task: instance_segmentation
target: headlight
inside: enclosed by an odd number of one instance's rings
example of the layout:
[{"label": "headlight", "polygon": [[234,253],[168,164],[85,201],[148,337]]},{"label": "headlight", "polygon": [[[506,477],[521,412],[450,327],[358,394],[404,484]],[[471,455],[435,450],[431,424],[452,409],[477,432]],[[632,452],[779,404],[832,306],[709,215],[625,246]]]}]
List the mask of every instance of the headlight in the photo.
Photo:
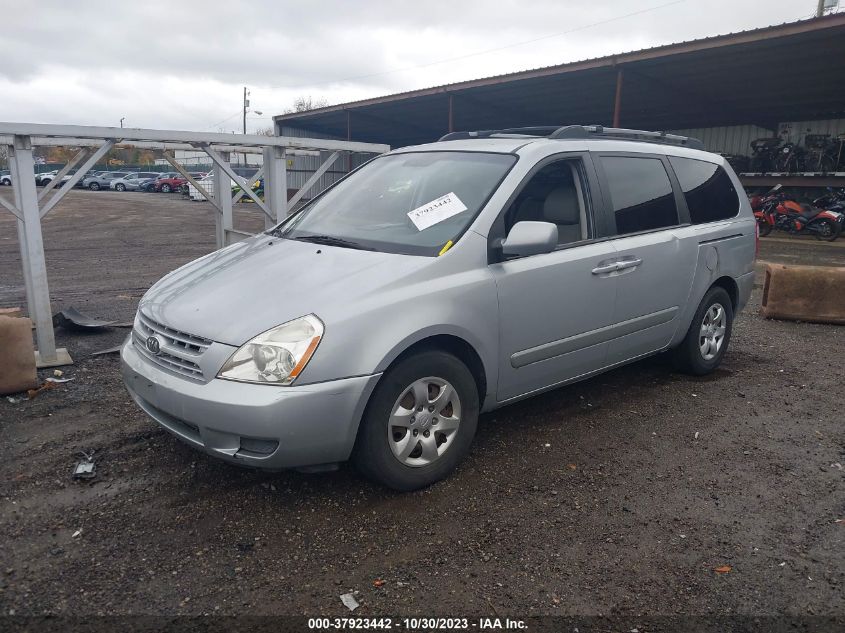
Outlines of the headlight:
[{"label": "headlight", "polygon": [[290,321],[261,334],[249,341],[236,351],[223,366],[217,378],[264,384],[290,385],[306,366],[318,346],[324,331],[323,323],[314,315],[308,315]]}]

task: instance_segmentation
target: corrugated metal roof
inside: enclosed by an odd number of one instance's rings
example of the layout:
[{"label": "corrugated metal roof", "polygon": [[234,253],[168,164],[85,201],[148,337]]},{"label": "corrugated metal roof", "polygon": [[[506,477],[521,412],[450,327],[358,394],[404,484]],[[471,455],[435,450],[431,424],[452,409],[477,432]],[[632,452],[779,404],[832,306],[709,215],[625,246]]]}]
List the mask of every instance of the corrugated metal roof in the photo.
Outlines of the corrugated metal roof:
[{"label": "corrugated metal roof", "polygon": [[301,128],[339,138],[383,143],[398,146],[428,142],[453,129],[481,129],[574,123],[612,125],[618,70],[624,71],[621,95],[621,126],[648,129],[682,129],[729,125],[752,125],[773,129],[779,121],[845,117],[845,85],[841,68],[845,53],[845,12],[822,17],[561,64],[356,101],[305,112],[276,116],[276,124]]},{"label": "corrugated metal roof", "polygon": [[[536,73],[554,71],[566,72],[584,65],[609,62],[614,65],[637,60],[630,57],[657,53],[675,54],[674,49],[690,45],[698,45],[734,39],[738,36],[755,36],[760,39],[779,36],[781,31],[798,27],[807,27],[811,30],[824,29],[845,25],[845,13],[837,13],[817,18],[813,18],[763,27],[715,35],[697,39],[686,40],[644,49],[640,49],[603,56],[523,70],[497,75],[492,75],[476,79],[443,84],[426,88],[389,94],[379,97],[357,100],[315,109],[309,111],[276,115],[274,119],[282,121],[300,120],[315,115],[340,109],[348,109],[367,104],[371,104],[399,98],[406,98],[428,94],[433,91],[445,92],[474,87],[493,80],[497,81],[516,80],[531,77]],[[723,44],[729,47],[737,42],[728,41]]]}]

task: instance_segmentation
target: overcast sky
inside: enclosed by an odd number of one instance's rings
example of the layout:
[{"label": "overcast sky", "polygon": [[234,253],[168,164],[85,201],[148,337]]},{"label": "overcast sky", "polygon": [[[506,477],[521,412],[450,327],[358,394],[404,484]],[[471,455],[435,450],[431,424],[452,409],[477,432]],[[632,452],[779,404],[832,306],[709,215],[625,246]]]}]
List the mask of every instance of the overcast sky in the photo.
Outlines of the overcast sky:
[{"label": "overcast sky", "polygon": [[299,96],[309,95],[335,103],[627,51],[796,20],[813,15],[817,0],[448,0],[288,0],[241,2],[230,0],[141,0],[137,2],[44,0],[0,0],[0,120],[117,126],[123,116],[127,127],[220,131],[240,130],[243,85],[250,88],[253,111],[248,118],[248,130],[270,127],[272,115],[281,113]]}]

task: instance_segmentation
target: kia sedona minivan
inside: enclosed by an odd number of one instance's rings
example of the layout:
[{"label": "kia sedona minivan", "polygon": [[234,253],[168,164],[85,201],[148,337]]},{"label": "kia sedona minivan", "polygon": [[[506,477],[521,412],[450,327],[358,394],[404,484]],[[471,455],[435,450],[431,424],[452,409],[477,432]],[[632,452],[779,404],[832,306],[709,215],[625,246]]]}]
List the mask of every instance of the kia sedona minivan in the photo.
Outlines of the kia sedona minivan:
[{"label": "kia sedona minivan", "polygon": [[698,140],[667,134],[587,126],[452,133],[435,143],[399,149],[375,158],[329,188],[276,227],[194,261],[160,279],[141,299],[131,336],[122,347],[122,375],[135,402],[160,425],[190,445],[234,464],[269,469],[329,469],[348,459],[365,475],[399,491],[424,487],[448,475],[468,453],[481,413],[661,352],[669,352],[680,370],[699,375],[714,371],[727,351],[735,315],[746,305],[753,285],[756,223],[738,177],[722,157],[705,151]]}]

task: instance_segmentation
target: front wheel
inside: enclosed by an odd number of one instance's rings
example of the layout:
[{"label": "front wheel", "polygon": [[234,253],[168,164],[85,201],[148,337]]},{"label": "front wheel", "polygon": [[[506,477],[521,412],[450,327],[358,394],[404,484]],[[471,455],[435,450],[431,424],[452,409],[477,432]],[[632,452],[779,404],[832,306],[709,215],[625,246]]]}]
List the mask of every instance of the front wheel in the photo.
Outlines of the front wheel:
[{"label": "front wheel", "polygon": [[164,193],[170,193],[171,191],[171,187],[169,184],[165,183],[161,185],[160,191]]},{"label": "front wheel", "polygon": [[122,192],[126,190],[126,186],[121,183],[120,183],[116,185],[115,188],[118,192]]},{"label": "front wheel", "polygon": [[96,182],[92,182],[89,186],[89,190],[96,191],[100,190],[100,184]]},{"label": "front wheel", "polygon": [[733,307],[729,294],[722,288],[714,285],[706,294],[699,305],[689,329],[683,341],[673,352],[673,360],[677,370],[694,375],[707,375],[718,367],[727,349],[731,337],[733,318]]},{"label": "front wheel", "polygon": [[816,239],[831,242],[836,240],[841,232],[841,225],[832,221],[833,220],[824,219],[819,221],[815,235]]},{"label": "front wheel", "polygon": [[473,375],[458,358],[445,352],[425,351],[403,359],[384,374],[371,397],[360,426],[352,460],[359,471],[372,480],[399,491],[409,491],[425,487],[446,477],[465,457],[475,434],[479,410],[479,395]]},{"label": "front wheel", "polygon": [[764,220],[758,220],[758,232],[760,237],[766,237],[771,233],[772,229],[772,225],[768,221]]}]

